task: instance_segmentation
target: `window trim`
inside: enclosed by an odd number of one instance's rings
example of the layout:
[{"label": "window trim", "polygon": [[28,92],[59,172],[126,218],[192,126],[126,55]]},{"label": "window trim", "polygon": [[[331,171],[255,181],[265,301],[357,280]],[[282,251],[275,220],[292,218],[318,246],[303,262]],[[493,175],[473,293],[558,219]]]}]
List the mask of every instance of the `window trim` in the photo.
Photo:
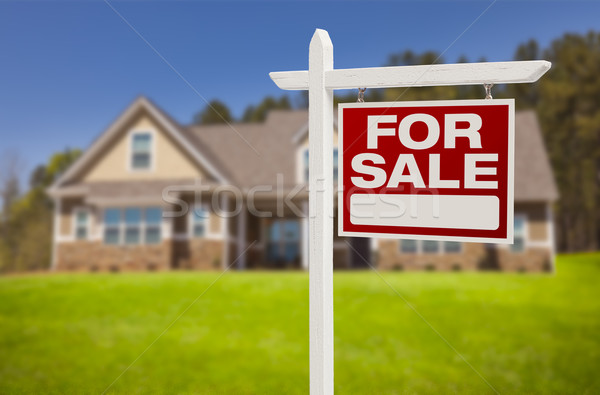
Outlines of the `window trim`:
[{"label": "window trim", "polygon": [[[136,206],[130,206],[126,207],[120,208],[121,212],[121,219],[123,232],[122,239],[122,244],[127,246],[131,246],[144,245],[145,243],[144,237],[143,233],[145,229],[144,222],[144,208]],[[128,224],[126,219],[127,215],[126,214],[127,210],[140,210],[140,218],[138,223],[134,224]],[[137,229],[139,232],[138,237],[138,241],[134,243],[127,243],[127,231],[130,229]]]},{"label": "window trim", "polygon": [[[91,229],[92,231],[91,224],[91,210],[89,207],[79,206],[75,206],[72,211],[72,236],[74,241],[88,241],[92,240]],[[85,212],[87,216],[86,225],[86,237],[80,240],[77,236],[78,223],[77,222],[77,215],[82,212]]]},{"label": "window trim", "polygon": [[[441,241],[442,245],[442,247],[441,249],[443,254],[462,254],[464,251],[464,244],[463,242],[455,241],[450,241],[444,240],[446,241]],[[458,251],[447,251],[446,247],[446,243],[449,243],[447,242],[458,243],[459,247]]]},{"label": "window trim", "polygon": [[301,166],[302,182],[307,183],[309,183],[309,179],[310,175],[309,170],[310,166],[309,147],[305,147],[302,151],[301,160]]},{"label": "window trim", "polygon": [[333,150],[333,166],[332,164],[333,170],[333,180],[335,184],[336,185],[337,185],[339,178],[339,150],[337,145],[334,145]]},{"label": "window trim", "polygon": [[[529,232],[528,225],[528,219],[527,215],[523,213],[519,213],[514,215],[513,222],[513,244],[508,244],[507,246],[511,253],[516,254],[521,254],[527,252],[527,247],[529,243],[528,236]],[[524,224],[523,227],[523,249],[516,252],[513,248],[514,244],[514,240],[517,235],[514,224],[515,224],[517,219],[522,219]]]},{"label": "window trim", "polygon": [[[163,242],[164,238],[163,231],[163,208],[159,206],[141,206],[142,212],[142,221],[141,230],[143,234],[140,236],[142,241],[142,245],[159,245]],[[149,224],[147,220],[147,209],[160,209],[160,217],[158,223],[154,224]],[[154,243],[148,243],[147,238],[147,228],[158,228],[159,232],[159,238],[158,242]]]},{"label": "window trim", "polygon": [[[209,238],[210,232],[210,221],[211,215],[205,204],[196,204],[191,206],[191,210],[189,210],[188,217],[188,237],[191,239],[204,239]],[[203,219],[204,226],[205,226],[204,234],[201,236],[196,236],[194,230],[195,224],[196,226],[195,219],[195,212],[197,209],[201,210],[207,213],[207,217]]]},{"label": "window trim", "polygon": [[[420,251],[421,254],[426,255],[440,255],[444,254],[443,242],[440,240],[419,240],[421,246]],[[437,247],[436,251],[425,251],[424,247],[426,242],[435,242],[437,246]]]},{"label": "window trim", "polygon": [[[409,254],[416,255],[421,253],[421,251],[420,240],[412,239],[400,239],[398,245],[399,243],[398,249],[400,253],[400,254],[404,254],[409,255]],[[403,247],[404,241],[408,241],[406,240],[414,241],[416,247],[414,252],[407,252],[403,251]]]},{"label": "window trim", "polygon": [[[156,132],[152,129],[134,129],[129,132],[128,139],[128,153],[126,159],[127,162],[126,167],[129,172],[151,172],[155,170],[156,138]],[[150,135],[150,146],[149,151],[150,159],[149,168],[133,168],[133,157],[134,153],[133,148],[133,144],[134,136],[139,135],[144,135],[146,134]]]},{"label": "window trim", "polygon": [[[456,254],[462,254],[464,251],[464,242],[458,242],[460,247],[458,252],[450,252],[446,251],[445,244],[448,240],[435,240],[413,239],[400,239],[398,242],[398,251],[400,254],[411,255],[433,255]],[[416,252],[404,252],[402,249],[402,244],[404,240],[413,240],[416,244]],[[433,252],[428,252],[424,250],[424,243],[427,241],[434,241],[438,243],[438,247],[437,251]]]},{"label": "window trim", "polygon": [[[123,240],[124,242],[124,228],[123,211],[121,207],[105,207],[102,211],[102,241],[103,245],[110,246],[119,246],[124,245]],[[106,211],[115,209],[119,211],[119,220],[118,224],[114,225],[107,225],[106,220]],[[117,243],[106,243],[106,230],[109,228],[114,229],[118,229],[119,233],[118,235],[118,239]]]}]

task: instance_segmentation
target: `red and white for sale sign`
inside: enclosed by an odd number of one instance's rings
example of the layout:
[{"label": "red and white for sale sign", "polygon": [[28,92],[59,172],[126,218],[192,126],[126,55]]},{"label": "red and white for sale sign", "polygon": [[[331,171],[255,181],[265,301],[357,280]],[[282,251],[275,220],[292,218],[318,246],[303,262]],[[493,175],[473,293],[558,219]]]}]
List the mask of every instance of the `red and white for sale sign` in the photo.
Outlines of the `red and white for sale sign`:
[{"label": "red and white for sale sign", "polygon": [[514,100],[510,99],[380,103],[352,103],[339,105],[339,186],[338,190],[339,232],[341,236],[354,236],[509,243],[513,242],[514,128]]}]

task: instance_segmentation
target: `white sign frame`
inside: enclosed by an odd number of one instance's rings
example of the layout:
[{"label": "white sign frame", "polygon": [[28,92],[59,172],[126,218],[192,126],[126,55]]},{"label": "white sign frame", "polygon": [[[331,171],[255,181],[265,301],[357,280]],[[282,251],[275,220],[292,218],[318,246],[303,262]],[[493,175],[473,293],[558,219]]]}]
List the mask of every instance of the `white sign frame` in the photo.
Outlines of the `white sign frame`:
[{"label": "white sign frame", "polygon": [[327,31],[317,28],[309,45],[309,70],[298,71],[270,72],[270,76],[279,88],[287,90],[309,90],[309,239],[310,245],[309,258],[310,394],[334,394],[333,336],[333,120],[334,116],[333,91],[339,89],[440,86],[449,85],[473,85],[535,82],[550,69],[551,63],[543,60],[506,62],[387,67],[348,69],[333,69],[333,45]]},{"label": "white sign frame", "polygon": [[[427,240],[508,244],[512,244],[514,236],[514,186],[515,130],[514,126],[515,114],[515,104],[514,99],[471,99],[469,100],[450,100],[428,101],[355,103],[342,103],[338,104],[338,154],[338,160],[341,165],[338,166],[338,232],[340,236],[349,237],[363,237],[393,239]],[[343,109],[348,108],[353,108],[423,107],[451,106],[456,107],[463,106],[509,105],[508,134],[508,160],[507,217],[507,238],[466,237],[458,236],[441,236],[398,234],[389,234],[345,231],[343,224],[343,166]]]}]

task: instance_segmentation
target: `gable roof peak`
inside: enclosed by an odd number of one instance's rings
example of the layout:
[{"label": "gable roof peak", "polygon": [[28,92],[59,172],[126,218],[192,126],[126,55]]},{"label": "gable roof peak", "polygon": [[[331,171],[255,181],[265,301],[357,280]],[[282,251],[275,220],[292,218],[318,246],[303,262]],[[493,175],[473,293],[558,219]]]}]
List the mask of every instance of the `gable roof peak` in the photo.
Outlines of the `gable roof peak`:
[{"label": "gable roof peak", "polygon": [[143,95],[138,95],[131,103],[116,119],[107,129],[100,134],[84,152],[48,189],[48,193],[51,195],[59,188],[81,173],[86,167],[90,163],[97,157],[104,147],[108,145],[117,135],[122,132],[124,126],[134,117],[138,115],[140,111],[144,111],[152,117],[167,133],[170,137],[200,165],[207,170],[209,174],[219,181],[224,182],[228,182],[219,170],[202,155],[186,138],[179,123],[166,113],[147,97]]}]

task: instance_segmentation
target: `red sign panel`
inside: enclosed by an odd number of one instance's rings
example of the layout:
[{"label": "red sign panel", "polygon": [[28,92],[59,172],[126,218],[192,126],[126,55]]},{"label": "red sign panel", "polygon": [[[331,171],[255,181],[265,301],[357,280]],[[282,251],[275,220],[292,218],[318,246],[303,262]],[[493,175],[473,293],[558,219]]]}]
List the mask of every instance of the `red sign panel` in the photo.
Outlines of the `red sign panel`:
[{"label": "red sign panel", "polygon": [[350,236],[513,243],[514,129],[514,100],[487,100],[339,104],[339,111],[339,232],[341,236]]}]

